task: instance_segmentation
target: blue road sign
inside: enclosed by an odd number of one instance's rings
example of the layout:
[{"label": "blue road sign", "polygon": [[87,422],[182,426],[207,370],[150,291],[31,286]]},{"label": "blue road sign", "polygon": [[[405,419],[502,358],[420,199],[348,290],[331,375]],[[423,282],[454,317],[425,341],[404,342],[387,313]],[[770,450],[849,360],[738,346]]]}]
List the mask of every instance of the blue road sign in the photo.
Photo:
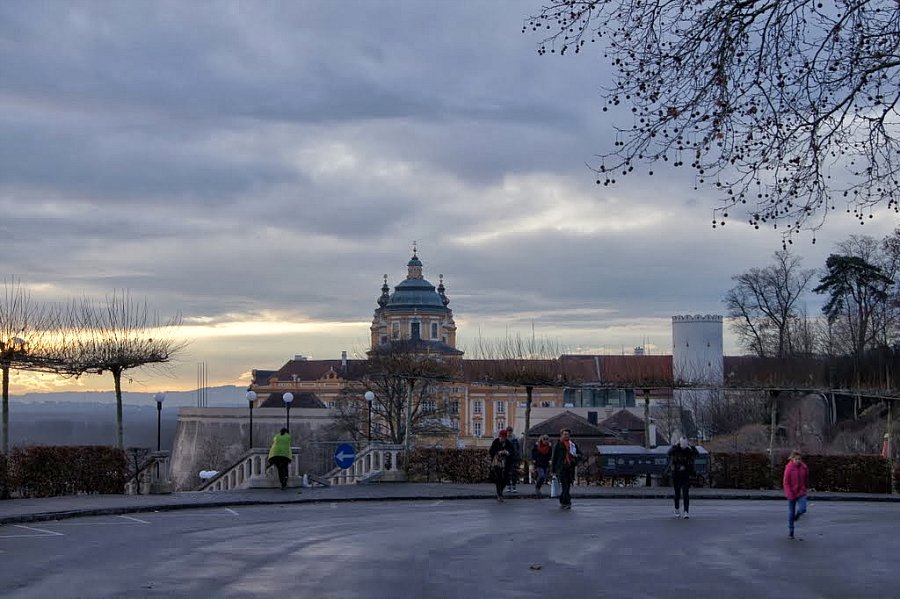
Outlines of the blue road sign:
[{"label": "blue road sign", "polygon": [[343,443],[336,448],[334,456],[335,463],[339,469],[347,469],[353,465],[356,456],[354,447],[348,443]]}]

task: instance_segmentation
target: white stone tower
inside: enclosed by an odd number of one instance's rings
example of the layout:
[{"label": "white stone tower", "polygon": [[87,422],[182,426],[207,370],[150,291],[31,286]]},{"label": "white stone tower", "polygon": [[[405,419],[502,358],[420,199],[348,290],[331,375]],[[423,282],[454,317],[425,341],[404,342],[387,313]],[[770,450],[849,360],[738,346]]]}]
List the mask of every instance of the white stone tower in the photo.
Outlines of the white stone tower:
[{"label": "white stone tower", "polygon": [[721,315],[687,315],[672,317],[673,337],[673,376],[677,385],[686,385],[700,388],[676,388],[673,392],[673,399],[679,407],[692,413],[695,430],[680,431],[680,433],[701,441],[709,437],[710,431],[707,407],[721,396],[721,387],[724,377],[723,342],[723,320]]},{"label": "white stone tower", "polygon": [[673,360],[673,376],[677,382],[702,385],[720,385],[723,381],[723,320],[721,315],[672,316]]}]

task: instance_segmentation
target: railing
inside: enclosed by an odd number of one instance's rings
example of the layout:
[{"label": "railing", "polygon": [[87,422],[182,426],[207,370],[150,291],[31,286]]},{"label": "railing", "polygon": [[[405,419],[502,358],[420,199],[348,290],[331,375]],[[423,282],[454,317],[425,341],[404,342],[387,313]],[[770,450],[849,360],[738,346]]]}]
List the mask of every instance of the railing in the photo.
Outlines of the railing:
[{"label": "railing", "polygon": [[401,467],[401,459],[405,450],[404,445],[389,445],[378,444],[367,446],[358,454],[354,463],[350,468],[345,469],[335,468],[323,477],[333,485],[344,485],[380,481],[384,482],[405,480],[405,474]]},{"label": "railing", "polygon": [[158,451],[149,453],[147,458],[136,470],[133,476],[125,482],[125,495],[156,494],[166,494],[172,492],[172,484],[169,476],[170,468],[170,451]]},{"label": "railing", "polygon": [[[222,491],[255,488],[280,488],[276,467],[268,467],[268,450],[264,448],[255,448],[248,451],[231,467],[220,472],[215,476],[202,484],[197,490]],[[297,487],[302,485],[299,456],[300,448],[292,446],[292,459],[288,469],[288,487]]]}]

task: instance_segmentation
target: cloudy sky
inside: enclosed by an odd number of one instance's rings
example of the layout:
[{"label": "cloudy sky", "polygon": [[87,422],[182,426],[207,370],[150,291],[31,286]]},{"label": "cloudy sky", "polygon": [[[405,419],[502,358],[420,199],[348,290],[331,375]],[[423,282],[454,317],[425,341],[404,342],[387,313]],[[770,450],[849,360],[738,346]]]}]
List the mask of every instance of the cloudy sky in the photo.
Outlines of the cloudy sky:
[{"label": "cloudy sky", "polygon": [[[635,176],[613,188],[597,187],[587,165],[616,139],[608,114],[599,109],[608,71],[599,52],[562,57],[536,55],[537,37],[521,33],[524,19],[541,0],[300,2],[37,2],[8,0],[0,5],[0,275],[21,277],[37,299],[57,300],[84,295],[102,297],[120,288],[146,300],[164,316],[181,313],[191,346],[168,374],[136,373],[125,391],[194,388],[198,363],[206,362],[210,384],[247,384],[251,368],[278,368],[295,353],[323,359],[363,353],[384,272],[393,286],[403,278],[414,240],[431,282],[443,274],[464,350],[479,338],[536,332],[569,352],[620,353],[645,343],[651,353],[670,353],[672,314],[723,313],[722,298],[736,273],[768,264],[781,242],[777,231],[755,231],[739,221],[711,230],[713,197],[694,190],[691,176],[657,168],[654,177]],[[807,267],[821,267],[833,244],[856,232],[883,237],[899,223],[889,215],[862,229],[852,217],[836,214],[813,246],[806,236],[793,245]],[[12,392],[54,388],[109,389],[112,381],[94,375],[75,381],[15,375]],[[726,330],[727,353],[739,350]],[[810,297],[809,311],[819,310],[819,298]]]}]

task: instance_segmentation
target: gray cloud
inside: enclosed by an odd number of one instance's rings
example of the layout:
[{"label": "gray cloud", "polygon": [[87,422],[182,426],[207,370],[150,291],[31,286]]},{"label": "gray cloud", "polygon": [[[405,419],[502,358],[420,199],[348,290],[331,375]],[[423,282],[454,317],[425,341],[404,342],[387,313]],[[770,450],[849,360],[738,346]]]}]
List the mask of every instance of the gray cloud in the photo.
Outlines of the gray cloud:
[{"label": "gray cloud", "polygon": [[[429,279],[435,283],[443,272],[462,339],[535,327],[568,346],[592,350],[632,346],[648,339],[665,349],[671,314],[718,312],[732,275],[767,263],[781,239],[771,231],[754,232],[736,222],[722,230],[710,230],[712,199],[685,173],[657,168],[654,177],[636,173],[612,188],[597,186],[586,164],[609,145],[615,133],[599,108],[607,71],[597,55],[538,57],[537,38],[519,33],[528,7],[516,1],[425,3],[399,0],[365,3],[273,2],[35,3],[15,0],[0,4],[0,231],[4,240],[0,272],[22,277],[47,299],[125,289],[149,299],[162,313],[183,313],[197,337],[186,361],[214,359],[213,378],[227,383],[254,367],[272,367],[296,352],[325,358],[363,349],[384,272],[394,286],[402,277],[415,239]],[[827,226],[816,245],[797,245],[809,267],[821,267],[833,242],[854,231],[884,236],[895,223],[888,221],[860,231],[850,219]],[[286,329],[249,336],[226,327],[264,321]],[[191,363],[179,365],[182,386],[193,384]]]}]

